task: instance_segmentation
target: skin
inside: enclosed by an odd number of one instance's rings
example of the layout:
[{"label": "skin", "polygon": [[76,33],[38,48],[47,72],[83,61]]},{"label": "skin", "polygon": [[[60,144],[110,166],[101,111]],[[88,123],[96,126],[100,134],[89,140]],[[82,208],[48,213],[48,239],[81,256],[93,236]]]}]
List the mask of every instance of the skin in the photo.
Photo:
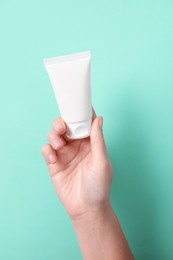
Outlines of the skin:
[{"label": "skin", "polygon": [[84,259],[89,260],[131,260],[133,257],[117,218],[112,209],[110,203],[110,187],[113,173],[112,166],[109,160],[104,139],[102,128],[103,118],[97,117],[93,108],[92,123],[90,137],[78,140],[72,140],[66,137],[66,125],[62,118],[55,119],[52,124],[52,130],[48,132],[47,137],[49,144],[45,144],[42,148],[41,152],[46,162],[51,179],[58,196],[70,217],[76,233],[81,251]]}]

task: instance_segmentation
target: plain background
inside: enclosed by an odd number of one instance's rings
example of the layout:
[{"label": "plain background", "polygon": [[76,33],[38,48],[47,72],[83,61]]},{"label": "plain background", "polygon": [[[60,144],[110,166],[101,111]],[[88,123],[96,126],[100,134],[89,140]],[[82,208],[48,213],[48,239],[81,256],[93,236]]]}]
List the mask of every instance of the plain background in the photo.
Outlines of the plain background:
[{"label": "plain background", "polygon": [[49,0],[0,0],[0,260],[34,260],[81,259],[81,255],[71,223],[63,207],[55,195],[45,164],[40,154],[40,149],[46,141],[46,133],[50,129],[52,120],[60,115],[47,74],[43,64],[43,58],[58,56],[87,50],[91,50],[92,56],[91,72],[92,86],[92,102],[97,114],[104,116],[104,132],[108,151],[114,170],[114,176],[111,191],[111,198],[112,204],[136,258],[142,260],[173,260],[173,75],[173,1],[133,0],[114,0],[110,1],[90,0],[85,1]]}]

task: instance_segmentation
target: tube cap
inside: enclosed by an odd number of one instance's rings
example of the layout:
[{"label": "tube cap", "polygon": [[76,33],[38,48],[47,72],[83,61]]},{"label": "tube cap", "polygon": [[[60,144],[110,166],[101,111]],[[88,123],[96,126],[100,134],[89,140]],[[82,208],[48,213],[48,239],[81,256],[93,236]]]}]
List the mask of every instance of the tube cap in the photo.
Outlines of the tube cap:
[{"label": "tube cap", "polygon": [[73,123],[66,123],[67,127],[66,136],[71,139],[81,139],[89,136],[90,135],[91,125],[91,120],[93,119],[89,119],[89,120]]}]

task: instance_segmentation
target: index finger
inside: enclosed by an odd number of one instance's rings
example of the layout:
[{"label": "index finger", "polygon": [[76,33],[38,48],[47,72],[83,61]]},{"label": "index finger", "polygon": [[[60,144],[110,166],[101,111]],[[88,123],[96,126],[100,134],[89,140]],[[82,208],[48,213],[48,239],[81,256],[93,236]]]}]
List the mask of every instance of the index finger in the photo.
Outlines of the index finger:
[{"label": "index finger", "polygon": [[53,119],[52,125],[53,129],[57,135],[63,135],[66,131],[66,125],[62,118],[60,116],[58,119],[57,117],[54,121]]},{"label": "index finger", "polygon": [[[63,136],[66,141],[72,141],[74,140],[69,138],[65,135],[67,127],[66,124],[60,116],[59,118],[56,118],[55,121],[54,119],[52,123],[53,131],[55,131],[56,134],[60,136]],[[96,117],[96,113],[92,105],[92,122]]]}]

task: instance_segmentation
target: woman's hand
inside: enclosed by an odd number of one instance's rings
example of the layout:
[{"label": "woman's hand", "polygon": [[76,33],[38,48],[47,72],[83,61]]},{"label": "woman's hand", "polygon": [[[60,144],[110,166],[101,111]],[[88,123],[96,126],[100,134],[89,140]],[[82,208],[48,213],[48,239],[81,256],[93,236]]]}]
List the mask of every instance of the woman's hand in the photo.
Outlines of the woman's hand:
[{"label": "woman's hand", "polygon": [[45,158],[52,181],[58,196],[66,209],[72,221],[84,259],[87,260],[132,260],[133,258],[130,249],[117,219],[111,207],[109,199],[110,187],[112,176],[112,167],[108,158],[102,130],[102,117],[96,117],[94,110],[90,137],[78,140],[71,140],[66,137],[66,126],[62,119],[59,118],[53,121],[53,128],[48,134],[48,140],[50,144],[43,145],[42,154]]},{"label": "woman's hand", "polygon": [[93,116],[90,137],[78,140],[72,140],[67,138],[65,134],[66,132],[66,125],[62,119],[58,118],[53,121],[52,129],[47,136],[49,144],[44,145],[41,152],[44,157],[54,186],[58,196],[66,209],[71,219],[74,221],[90,213],[101,212],[109,205],[109,195],[112,176],[112,167],[108,158],[102,130],[102,117],[97,117],[93,108]]}]

